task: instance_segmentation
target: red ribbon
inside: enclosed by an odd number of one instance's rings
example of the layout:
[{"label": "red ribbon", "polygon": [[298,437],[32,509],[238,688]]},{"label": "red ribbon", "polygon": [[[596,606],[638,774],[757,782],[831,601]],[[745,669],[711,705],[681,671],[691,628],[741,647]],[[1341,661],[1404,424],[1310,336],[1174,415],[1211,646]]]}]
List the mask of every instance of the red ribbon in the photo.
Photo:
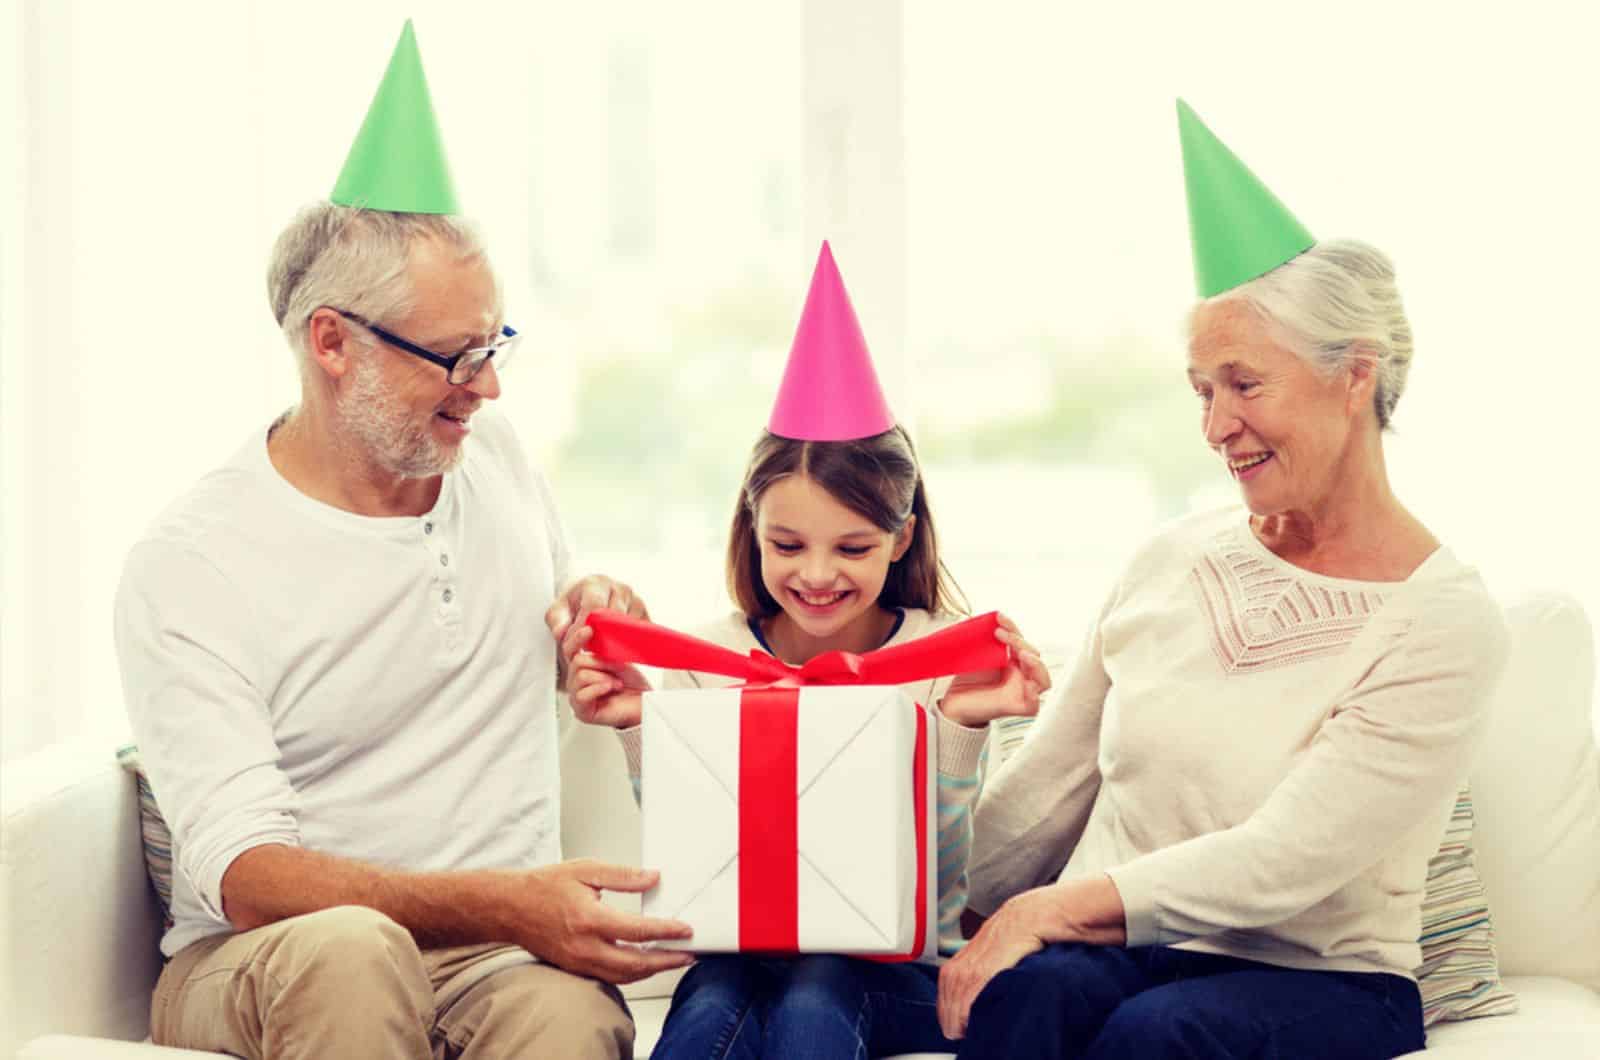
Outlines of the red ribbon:
[{"label": "red ribbon", "polygon": [[[739,837],[740,950],[794,953],[798,948],[798,882],[797,757],[799,688],[808,685],[893,685],[1003,667],[1010,661],[1009,649],[994,637],[998,616],[989,612],[909,643],[862,654],[829,651],[796,668],[758,650],[744,656],[712,643],[609,610],[596,610],[587,616],[593,633],[587,649],[609,661],[722,674],[742,680],[740,724]],[[916,929],[912,951],[886,959],[907,960],[920,956],[926,943],[927,875],[927,715],[918,708],[912,770],[917,872],[915,891]]]},{"label": "red ribbon", "polygon": [[994,611],[959,622],[932,634],[898,645],[860,654],[838,651],[824,653],[797,668],[757,649],[745,656],[712,643],[607,609],[590,611],[586,622],[594,632],[586,648],[603,659],[619,663],[640,663],[661,668],[700,671],[738,678],[748,686],[861,685],[895,685],[1005,667],[1010,659],[1009,649],[994,636],[999,617]]},{"label": "red ribbon", "polygon": [[798,947],[798,850],[797,789],[798,689],[781,688],[747,689],[741,693],[740,730],[739,835],[740,950],[794,952]]}]

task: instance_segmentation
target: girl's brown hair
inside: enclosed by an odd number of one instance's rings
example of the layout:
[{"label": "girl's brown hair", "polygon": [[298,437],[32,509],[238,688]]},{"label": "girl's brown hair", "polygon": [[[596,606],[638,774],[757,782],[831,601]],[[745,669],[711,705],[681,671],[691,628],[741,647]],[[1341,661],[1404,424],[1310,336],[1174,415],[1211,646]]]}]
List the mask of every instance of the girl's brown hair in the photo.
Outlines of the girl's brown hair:
[{"label": "girl's brown hair", "polygon": [[798,473],[820,485],[840,503],[887,533],[898,533],[914,515],[911,543],[902,557],[891,564],[878,601],[883,607],[912,607],[935,611],[969,612],[964,596],[938,557],[935,529],[916,455],[908,434],[898,425],[884,433],[864,439],[844,441],[799,441],[765,433],[754,446],[734,513],[727,552],[728,592],[745,616],[767,618],[781,609],[762,581],[760,549],[755,534],[756,513],[763,493],[779,479]]}]

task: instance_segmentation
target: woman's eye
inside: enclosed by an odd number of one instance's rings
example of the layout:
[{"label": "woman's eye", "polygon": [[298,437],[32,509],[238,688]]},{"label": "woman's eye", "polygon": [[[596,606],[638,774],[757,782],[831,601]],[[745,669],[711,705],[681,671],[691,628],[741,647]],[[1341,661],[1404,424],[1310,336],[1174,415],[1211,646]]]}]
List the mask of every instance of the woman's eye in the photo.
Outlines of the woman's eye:
[{"label": "woman's eye", "polygon": [[772,541],[770,543],[775,550],[781,554],[789,555],[794,554],[800,551],[802,546],[796,543]]},{"label": "woman's eye", "polygon": [[1211,395],[1209,391],[1198,389],[1193,390],[1195,395],[1203,404],[1209,404],[1211,400]]},{"label": "woman's eye", "polygon": [[1248,393],[1259,386],[1258,382],[1250,381],[1240,381],[1235,383],[1236,390],[1241,393]]}]

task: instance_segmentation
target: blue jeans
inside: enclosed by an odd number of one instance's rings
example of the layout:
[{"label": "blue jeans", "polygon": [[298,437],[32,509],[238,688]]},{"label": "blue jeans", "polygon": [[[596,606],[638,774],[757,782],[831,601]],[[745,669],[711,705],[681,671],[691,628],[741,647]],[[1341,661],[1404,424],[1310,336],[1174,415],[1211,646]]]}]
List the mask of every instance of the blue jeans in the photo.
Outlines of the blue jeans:
[{"label": "blue jeans", "polygon": [[1420,998],[1415,982],[1392,974],[1293,970],[1240,959],[1155,946],[1129,949],[1053,944],[991,979],[973,1006],[959,1058],[1110,1060],[1251,1058],[1261,1060],[1383,1060],[1425,1047]]},{"label": "blue jeans", "polygon": [[914,1051],[954,1051],[956,1044],[943,1037],[937,1020],[937,967],[913,963],[885,964],[834,955],[806,955],[788,959],[718,955],[705,957],[689,969],[676,990],[653,1060],[706,1060],[776,1058],[787,1060],[847,1060]]}]

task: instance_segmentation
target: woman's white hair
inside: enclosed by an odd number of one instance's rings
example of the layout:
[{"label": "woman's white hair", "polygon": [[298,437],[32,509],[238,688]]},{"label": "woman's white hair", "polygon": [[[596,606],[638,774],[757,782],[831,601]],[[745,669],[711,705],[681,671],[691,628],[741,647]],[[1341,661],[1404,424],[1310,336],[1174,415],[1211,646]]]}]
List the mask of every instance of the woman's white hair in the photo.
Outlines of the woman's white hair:
[{"label": "woman's white hair", "polygon": [[1376,372],[1374,404],[1379,429],[1387,429],[1406,382],[1413,354],[1413,337],[1395,281],[1394,265],[1383,252],[1358,240],[1321,241],[1288,262],[1255,279],[1205,301],[1195,308],[1235,300],[1248,304],[1281,333],[1289,348],[1329,377],[1359,360],[1369,361]]},{"label": "woman's white hair", "polygon": [[433,239],[458,250],[463,259],[485,257],[485,249],[476,228],[458,216],[378,211],[321,202],[305,207],[276,239],[266,277],[271,310],[305,369],[308,351],[308,320],[322,306],[341,309],[375,322],[402,317],[411,310],[413,297],[407,269],[411,245],[421,239]]}]

